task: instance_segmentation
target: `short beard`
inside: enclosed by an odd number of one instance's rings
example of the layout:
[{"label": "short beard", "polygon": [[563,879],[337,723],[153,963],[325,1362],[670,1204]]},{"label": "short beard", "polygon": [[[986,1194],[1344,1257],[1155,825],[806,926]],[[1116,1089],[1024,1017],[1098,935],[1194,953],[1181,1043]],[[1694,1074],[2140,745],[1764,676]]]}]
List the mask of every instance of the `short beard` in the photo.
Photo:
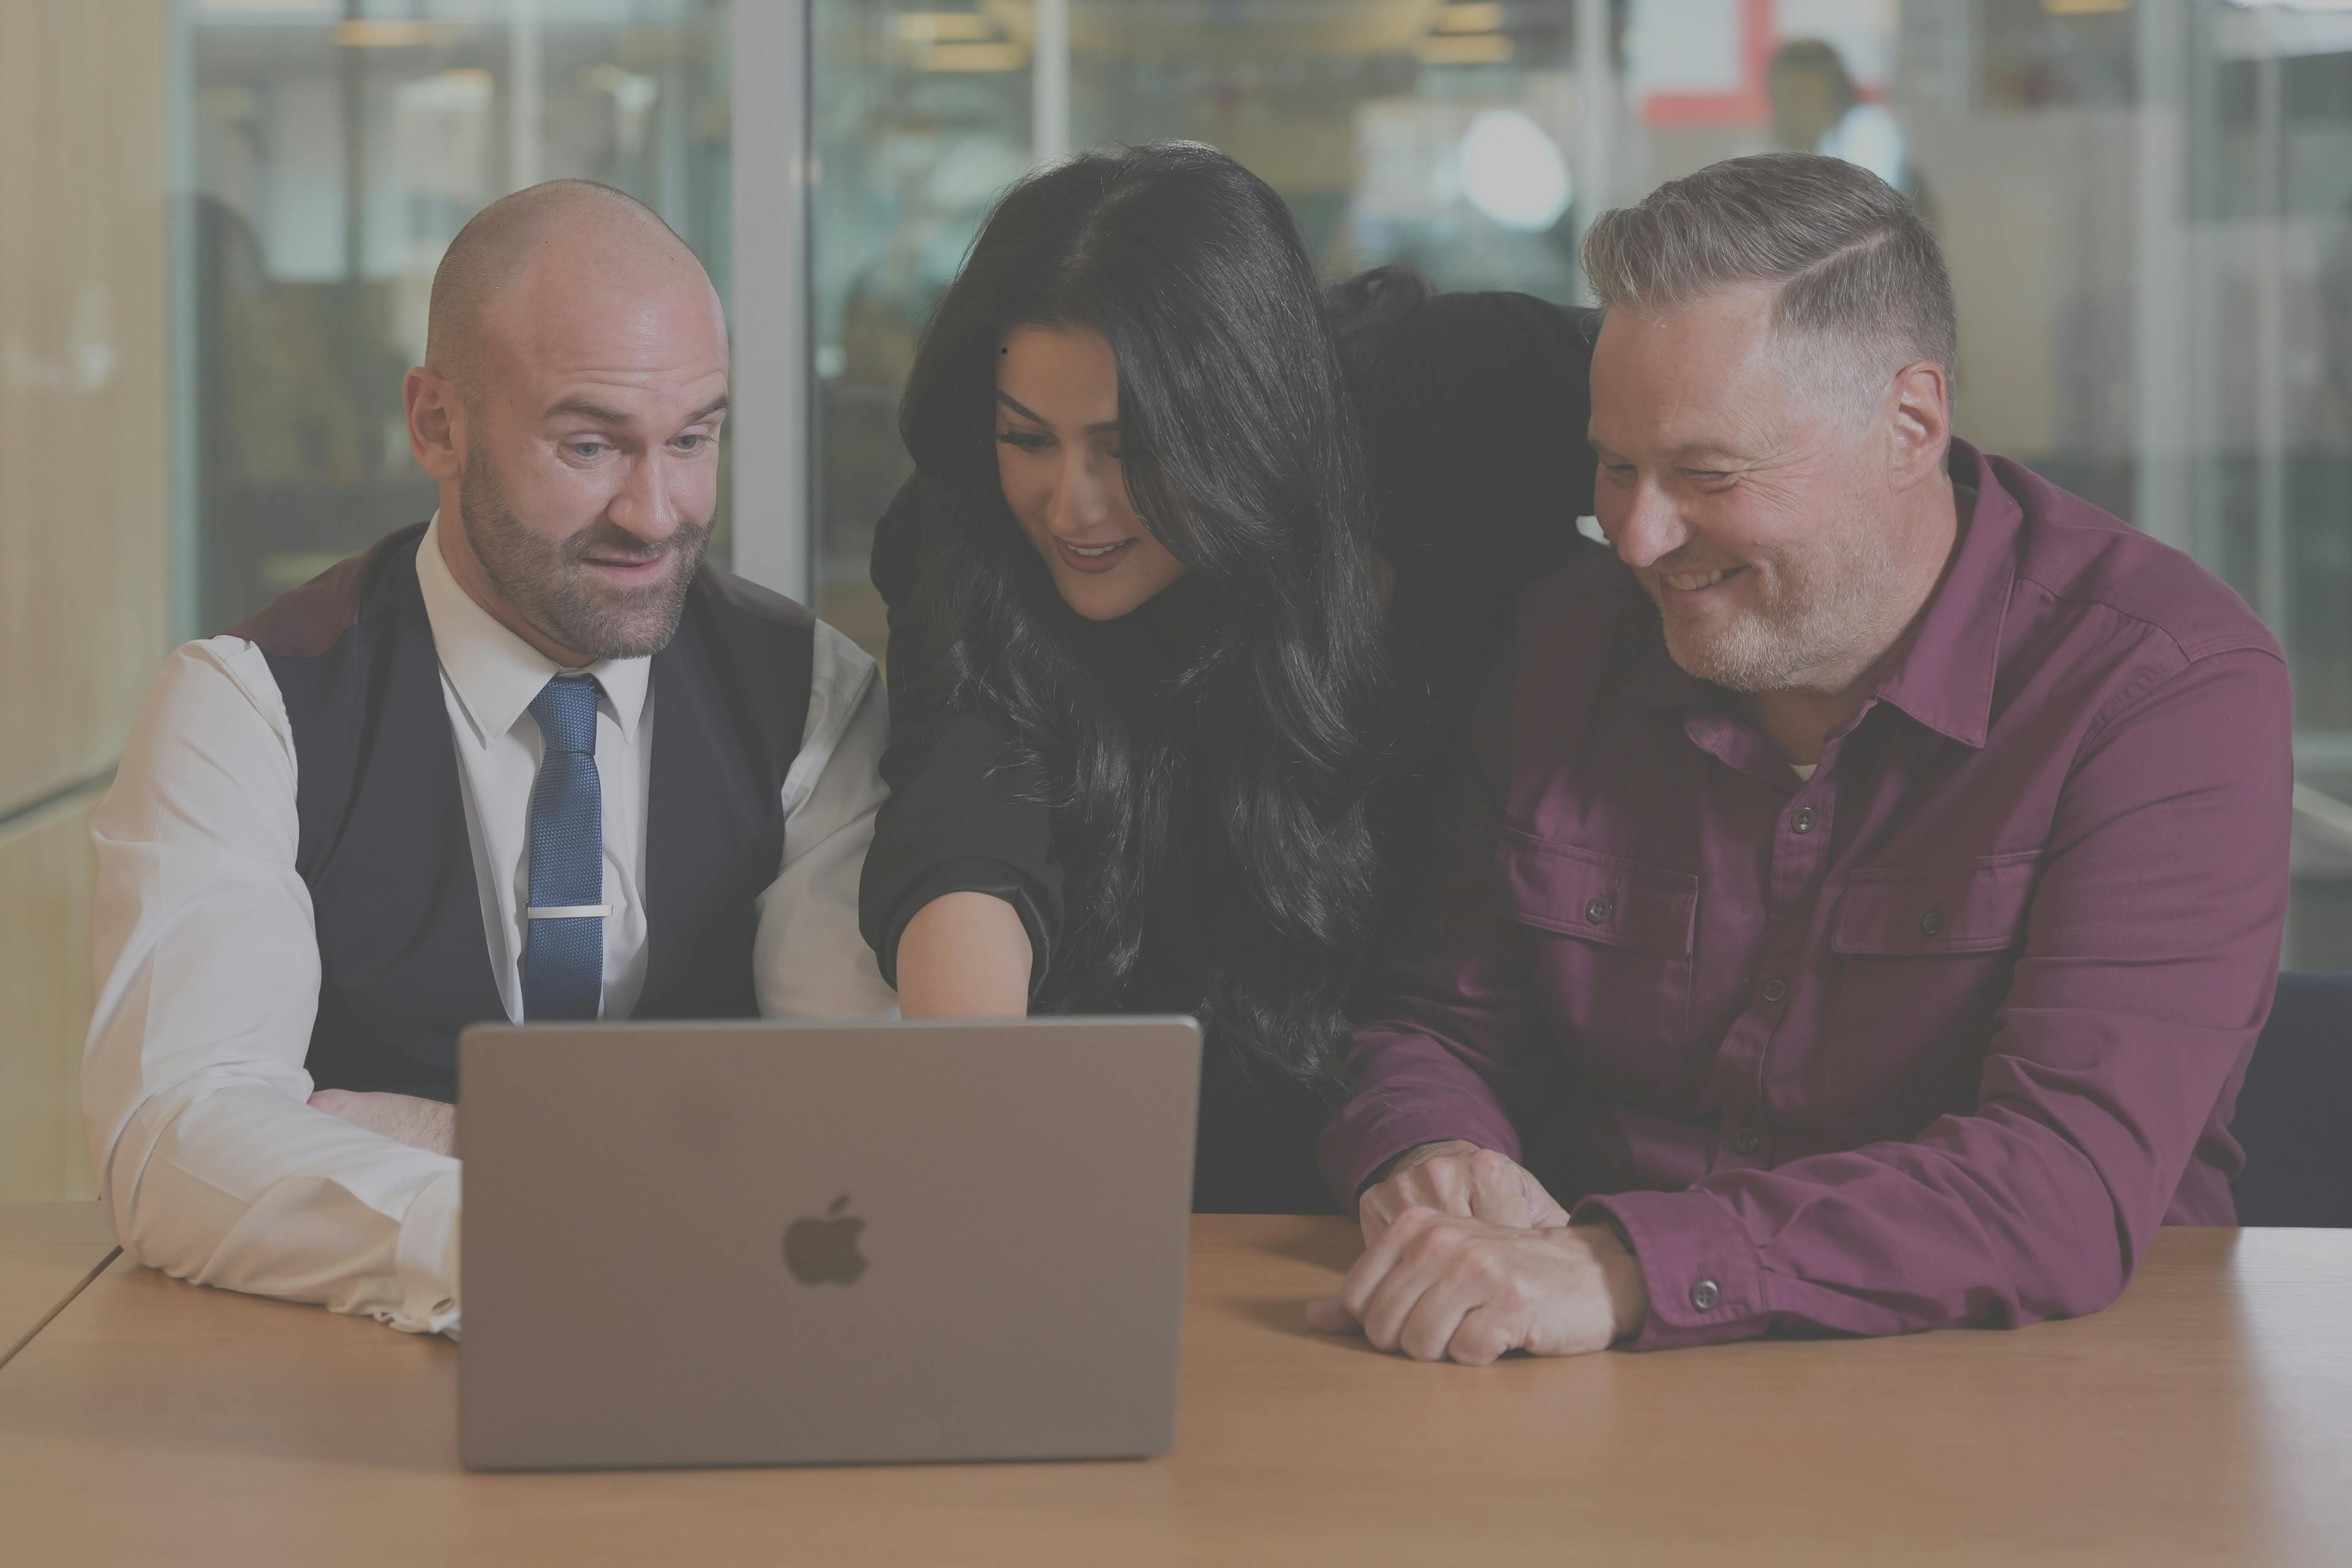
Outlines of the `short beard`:
[{"label": "short beard", "polygon": [[1878,618],[1877,609],[1889,588],[1895,542],[1878,528],[1863,528],[1832,542],[1806,566],[1812,568],[1804,580],[1790,579],[1793,590],[1731,625],[1721,636],[1702,642],[1679,634],[1672,617],[1664,619],[1668,653],[1687,674],[1743,695],[1790,689],[1809,684],[1807,678],[1834,667],[1871,643]]},{"label": "short beard", "polygon": [[[459,487],[459,513],[467,542],[493,587],[516,614],[551,643],[595,660],[646,658],[666,647],[677,630],[688,591],[709,545],[709,521],[682,523],[666,543],[653,549],[622,529],[601,523],[558,542],[548,542],[526,527],[509,509],[487,455],[478,448],[468,456]],[[639,589],[602,595],[593,587],[583,563],[592,552],[640,559],[673,555],[677,565],[667,579]]]}]

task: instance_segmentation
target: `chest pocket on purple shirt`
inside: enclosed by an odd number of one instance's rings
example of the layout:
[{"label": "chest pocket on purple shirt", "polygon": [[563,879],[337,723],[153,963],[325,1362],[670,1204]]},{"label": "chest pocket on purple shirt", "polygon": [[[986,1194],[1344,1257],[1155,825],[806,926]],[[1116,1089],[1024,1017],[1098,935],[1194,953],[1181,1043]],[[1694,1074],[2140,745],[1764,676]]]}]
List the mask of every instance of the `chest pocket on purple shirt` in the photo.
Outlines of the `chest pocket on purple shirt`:
[{"label": "chest pocket on purple shirt", "polygon": [[1564,1032],[1570,1054],[1609,1080],[1679,1072],[1657,1057],[1660,1044],[1681,1044],[1688,1028],[1698,877],[1617,858],[1506,826],[1496,847],[1496,867],[1510,914],[1532,933],[1531,958],[1538,1002]]},{"label": "chest pocket on purple shirt", "polygon": [[1869,867],[1853,871],[1834,912],[1829,945],[1836,955],[1822,1035],[1809,1071],[1826,1104],[1883,1109],[1891,1118],[1874,1135],[1907,1137],[1938,1115],[1971,1110],[1995,1016],[2007,994],[2018,950],[2023,945],[2042,852],[2036,849],[1979,858],[1959,865],[1930,868]]},{"label": "chest pocket on purple shirt", "polygon": [[1999,952],[2021,943],[2041,852],[2037,849],[1981,858],[1955,868],[1863,868],[1852,872],[1837,910],[1831,940],[1832,951],[1849,955],[1912,956]]}]

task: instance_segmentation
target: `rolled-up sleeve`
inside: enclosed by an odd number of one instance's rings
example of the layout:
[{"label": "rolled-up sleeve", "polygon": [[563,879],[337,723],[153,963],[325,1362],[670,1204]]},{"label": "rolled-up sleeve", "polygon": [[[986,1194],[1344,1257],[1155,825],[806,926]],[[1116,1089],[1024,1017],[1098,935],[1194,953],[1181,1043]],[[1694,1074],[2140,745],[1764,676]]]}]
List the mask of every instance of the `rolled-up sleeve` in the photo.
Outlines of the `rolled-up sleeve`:
[{"label": "rolled-up sleeve", "polygon": [[1586,1200],[1577,1217],[1607,1214],[1633,1244],[1649,1285],[1651,1309],[1635,1347],[1658,1348],[1737,1339],[1774,1330],[1885,1334],[1948,1325],[2010,1326],[2095,1311],[2117,1298],[2166,1213],[2216,1105],[2250,1055],[2273,993],[2288,891],[2292,704],[2284,662],[2269,648],[2236,647],[2134,682],[2134,698],[2089,731],[2063,784],[2018,963],[1986,1053],[1973,1111],[1937,1119],[1916,1138],[1708,1176],[1684,1191],[1625,1193]]},{"label": "rolled-up sleeve", "polygon": [[307,1058],[320,977],[309,893],[297,868],[296,754],[275,680],[259,651],[237,637],[184,646],[166,664],[131,736],[114,784],[92,821],[99,880],[93,923],[98,997],[80,1080],[93,1168],[125,1252],[145,1265],[200,1284],[322,1304],[410,1331],[448,1331],[458,1319],[459,1163],[310,1109]]},{"label": "rolled-up sleeve", "polygon": [[782,786],[785,845],[778,876],[759,900],[752,973],[761,1013],[767,1017],[843,1018],[893,1016],[897,1003],[856,930],[855,914],[859,879],[885,791],[877,768],[888,727],[887,699],[874,662],[837,630],[820,621],[814,629],[811,701],[801,748]]}]

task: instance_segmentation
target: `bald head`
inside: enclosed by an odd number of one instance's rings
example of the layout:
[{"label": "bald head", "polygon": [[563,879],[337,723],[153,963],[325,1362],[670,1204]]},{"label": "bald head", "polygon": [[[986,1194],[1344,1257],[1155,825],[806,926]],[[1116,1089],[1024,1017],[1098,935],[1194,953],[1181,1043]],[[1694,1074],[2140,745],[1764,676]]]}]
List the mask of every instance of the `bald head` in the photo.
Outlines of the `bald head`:
[{"label": "bald head", "polygon": [[411,370],[403,387],[413,453],[440,486],[440,551],[469,596],[559,666],[648,655],[667,642],[703,554],[717,505],[719,437],[728,405],[729,349],[724,317],[711,283],[692,252],[649,209],[620,192],[584,181],[540,184],[496,202],[475,217],[450,246],[433,283],[425,366]]},{"label": "bald head", "polygon": [[469,401],[478,395],[494,358],[546,324],[536,317],[570,314],[585,295],[657,297],[683,291],[716,313],[717,300],[698,258],[652,209],[617,188],[583,180],[554,180],[496,200],[473,217],[453,240],[436,272],[429,304],[425,364],[452,382]]}]

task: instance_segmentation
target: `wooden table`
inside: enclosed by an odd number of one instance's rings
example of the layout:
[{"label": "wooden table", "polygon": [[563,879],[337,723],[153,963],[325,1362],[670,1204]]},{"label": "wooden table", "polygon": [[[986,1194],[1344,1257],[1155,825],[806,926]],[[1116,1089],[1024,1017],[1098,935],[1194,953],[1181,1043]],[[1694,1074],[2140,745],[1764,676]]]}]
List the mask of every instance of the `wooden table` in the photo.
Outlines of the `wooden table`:
[{"label": "wooden table", "polygon": [[316,1310],[189,1288],[118,1260],[0,1373],[0,1556],[12,1563],[2336,1563],[2352,1552],[2352,1232],[2165,1232],[2126,1299],[2097,1317],[2011,1333],[1955,1331],[1877,1342],[1756,1342],[1699,1351],[1463,1367],[1416,1364],[1303,1330],[1302,1303],[1328,1289],[1357,1248],[1338,1220],[1205,1218],[1196,1227],[1178,1447],[1163,1460],[1121,1464],[473,1476],[456,1467],[454,1347]]},{"label": "wooden table", "polygon": [[60,1309],[97,1275],[116,1252],[115,1236],[100,1205],[94,1202],[0,1203],[0,1363],[1,1367]]}]

